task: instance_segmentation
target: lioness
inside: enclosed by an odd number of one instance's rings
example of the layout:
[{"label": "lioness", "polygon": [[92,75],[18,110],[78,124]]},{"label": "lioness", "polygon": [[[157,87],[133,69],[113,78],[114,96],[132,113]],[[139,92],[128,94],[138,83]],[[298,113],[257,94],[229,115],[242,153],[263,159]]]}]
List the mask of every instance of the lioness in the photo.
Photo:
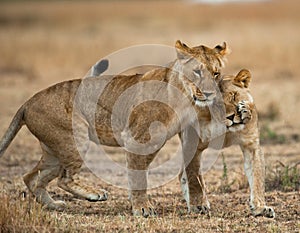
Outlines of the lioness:
[{"label": "lioness", "polygon": [[[223,148],[234,144],[238,144],[243,152],[244,158],[244,167],[250,188],[250,208],[253,215],[258,216],[275,217],[275,211],[270,207],[266,206],[264,194],[264,182],[265,171],[264,156],[260,147],[259,138],[258,118],[256,109],[248,87],[252,76],[248,70],[243,69],[235,76],[225,76],[218,82],[220,90],[223,96],[227,116],[225,121],[227,128],[227,132],[225,136]],[[215,145],[209,141],[211,138],[211,128],[216,127],[212,121],[210,116],[203,117],[203,108],[200,114],[200,140],[198,144],[197,152],[193,155],[189,155],[189,148],[195,143],[196,134],[192,128],[188,127],[180,134],[183,147],[184,158],[194,156],[190,163],[186,163],[182,171],[179,176],[184,197],[187,202],[189,211],[206,213],[210,207],[205,191],[205,186],[202,174],[199,173],[201,156],[202,152],[207,148],[210,143],[210,146]]]},{"label": "lioness", "polygon": [[[88,149],[88,140],[110,146],[121,146],[126,149],[129,185],[131,192],[132,211],[136,215],[142,215],[146,217],[153,212],[148,202],[146,190],[146,169],[166,140],[178,133],[190,123],[197,120],[197,117],[193,117],[191,104],[202,107],[211,106],[216,95],[216,87],[212,75],[218,77],[226,55],[228,51],[226,44],[217,46],[213,49],[203,46],[190,48],[178,41],[175,45],[177,52],[177,59],[168,67],[150,71],[145,74],[106,76],[72,80],[59,83],[37,93],[20,107],[0,142],[0,156],[3,154],[21,127],[25,125],[40,142],[43,154],[41,159],[34,169],[24,176],[24,182],[40,203],[54,209],[64,208],[65,202],[53,200],[45,189],[51,180],[58,177],[58,186],[63,189],[75,195],[91,201],[107,201],[107,194],[105,190],[97,190],[74,181],[73,176],[78,173],[83,162],[80,153],[84,154]],[[119,109],[114,107],[123,96],[124,91],[129,99],[122,102],[119,108],[128,110],[126,104],[133,100],[141,104],[132,107],[130,116],[125,120],[123,115],[113,114],[115,112],[122,114]],[[163,104],[156,96],[163,97],[167,101]],[[126,92],[130,88],[138,87],[137,91]],[[161,122],[161,124],[152,124],[152,122]],[[145,98],[151,101],[144,102]],[[178,91],[182,95],[178,97]]]}]

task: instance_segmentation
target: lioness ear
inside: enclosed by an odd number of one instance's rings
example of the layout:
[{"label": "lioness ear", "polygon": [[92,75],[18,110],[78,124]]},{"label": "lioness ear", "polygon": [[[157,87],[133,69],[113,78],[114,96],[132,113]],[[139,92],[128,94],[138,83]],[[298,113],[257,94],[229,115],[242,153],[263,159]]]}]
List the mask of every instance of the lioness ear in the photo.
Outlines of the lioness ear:
[{"label": "lioness ear", "polygon": [[236,76],[233,81],[234,85],[238,86],[242,88],[248,88],[249,86],[250,81],[251,79],[251,75],[250,71],[246,69],[242,69]]},{"label": "lioness ear", "polygon": [[183,43],[179,40],[177,40],[175,44],[175,46],[177,54],[178,59],[187,59],[191,58],[190,49],[187,45]]},{"label": "lioness ear", "polygon": [[216,50],[214,51],[222,56],[224,56],[230,53],[231,51],[228,47],[226,43],[227,42],[223,42],[223,43],[224,44],[215,46],[214,50]]}]

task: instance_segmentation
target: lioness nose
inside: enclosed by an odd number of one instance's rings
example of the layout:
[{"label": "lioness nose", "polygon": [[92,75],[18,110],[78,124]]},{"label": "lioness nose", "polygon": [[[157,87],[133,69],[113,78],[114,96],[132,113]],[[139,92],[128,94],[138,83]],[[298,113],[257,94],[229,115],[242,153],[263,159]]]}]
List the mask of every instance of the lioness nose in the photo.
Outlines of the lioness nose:
[{"label": "lioness nose", "polygon": [[205,96],[207,98],[214,94],[213,92],[203,92],[203,93]]}]

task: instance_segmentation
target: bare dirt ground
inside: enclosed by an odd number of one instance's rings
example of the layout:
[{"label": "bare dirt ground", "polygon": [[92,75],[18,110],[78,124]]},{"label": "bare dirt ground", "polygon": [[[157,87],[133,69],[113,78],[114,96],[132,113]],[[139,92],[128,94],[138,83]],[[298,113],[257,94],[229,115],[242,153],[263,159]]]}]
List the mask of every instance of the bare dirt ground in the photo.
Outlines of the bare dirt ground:
[{"label": "bare dirt ground", "polygon": [[[299,183],[300,139],[300,95],[299,91],[300,79],[299,61],[300,39],[299,25],[300,21],[299,9],[300,3],[296,0],[248,3],[217,5],[193,4],[182,1],[131,1],[51,2],[30,2],[0,3],[0,135],[4,133],[17,109],[31,96],[38,91],[60,81],[83,77],[92,65],[101,58],[120,49],[133,45],[154,43],[173,46],[176,40],[180,39],[189,45],[205,44],[211,47],[226,41],[232,50],[224,73],[235,74],[242,68],[249,68],[253,75],[251,90],[260,114],[261,140],[265,153],[267,178],[266,183],[266,198],[269,206],[273,206],[277,214],[275,219],[255,218],[251,216],[248,206],[249,189],[243,171],[242,153],[236,146],[225,150],[205,176],[207,182],[209,198],[212,208],[209,216],[187,214],[185,204],[182,200],[177,179],[172,180],[163,186],[150,191],[150,196],[158,212],[158,217],[147,219],[132,217],[126,191],[105,182],[94,175],[85,166],[80,175],[86,182],[109,191],[109,200],[102,203],[92,203],[74,198],[57,187],[55,182],[51,183],[49,189],[54,198],[66,200],[68,207],[64,212],[48,211],[43,209],[32,200],[22,180],[22,175],[31,169],[41,156],[38,142],[26,128],[22,129],[0,161],[0,232],[138,232],[142,231],[153,232],[300,232],[300,202]],[[166,146],[159,159],[171,157],[178,148],[178,139],[174,138]],[[123,156],[119,150],[107,149],[122,161]]]}]

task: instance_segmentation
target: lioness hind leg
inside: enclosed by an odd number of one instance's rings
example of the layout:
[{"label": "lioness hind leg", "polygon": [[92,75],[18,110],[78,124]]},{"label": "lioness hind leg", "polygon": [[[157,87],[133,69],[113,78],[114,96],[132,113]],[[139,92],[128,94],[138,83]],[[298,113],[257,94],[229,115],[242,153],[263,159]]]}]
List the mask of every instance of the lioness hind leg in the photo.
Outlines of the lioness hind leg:
[{"label": "lioness hind leg", "polygon": [[50,209],[57,209],[59,210],[65,208],[65,203],[62,201],[57,201],[53,200],[47,191],[46,187],[50,181],[59,176],[60,168],[60,164],[58,158],[53,155],[48,151],[44,145],[42,145],[43,155],[41,159],[34,169],[30,172],[24,175],[23,179],[31,193],[33,193],[36,198],[38,202]]},{"label": "lioness hind leg", "polygon": [[74,180],[74,176],[79,173],[81,167],[83,163],[83,161],[79,153],[75,150],[72,152],[65,152],[61,160],[62,168],[60,172],[58,182],[58,186],[68,192],[76,196],[86,199],[90,201],[106,201],[108,197],[106,190],[101,189],[99,190],[89,186],[82,184],[78,179]]}]

